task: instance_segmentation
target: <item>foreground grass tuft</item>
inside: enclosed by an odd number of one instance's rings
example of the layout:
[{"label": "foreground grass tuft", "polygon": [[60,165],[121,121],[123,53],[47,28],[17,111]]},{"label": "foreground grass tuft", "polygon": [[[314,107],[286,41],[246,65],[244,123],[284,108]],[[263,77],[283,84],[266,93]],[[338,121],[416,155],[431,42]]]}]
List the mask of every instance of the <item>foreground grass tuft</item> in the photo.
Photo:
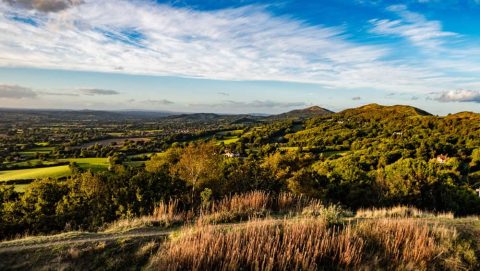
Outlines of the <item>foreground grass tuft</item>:
[{"label": "foreground grass tuft", "polygon": [[454,217],[453,213],[449,212],[441,213],[435,213],[424,211],[414,207],[408,206],[394,206],[396,207],[384,208],[361,209],[356,212],[356,218],[405,218],[409,217],[416,218],[444,218],[453,219]]},{"label": "foreground grass tuft", "polygon": [[455,270],[472,268],[476,263],[473,249],[459,238],[455,230],[437,225],[432,226],[412,219],[393,219],[367,220],[342,226],[329,227],[326,219],[296,219],[273,222],[271,220],[247,222],[243,227],[225,229],[212,226],[207,226],[188,229],[165,245],[150,262],[149,269],[156,270],[317,270],[322,269],[342,270],[346,269],[379,270]]}]

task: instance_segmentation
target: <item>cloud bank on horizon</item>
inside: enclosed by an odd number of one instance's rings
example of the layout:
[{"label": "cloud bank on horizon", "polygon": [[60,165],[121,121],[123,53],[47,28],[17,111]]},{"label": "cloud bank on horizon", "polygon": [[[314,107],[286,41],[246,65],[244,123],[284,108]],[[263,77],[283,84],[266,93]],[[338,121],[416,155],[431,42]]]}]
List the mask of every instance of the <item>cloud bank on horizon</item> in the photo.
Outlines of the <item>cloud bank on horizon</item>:
[{"label": "cloud bank on horizon", "polygon": [[[452,18],[422,14],[422,5],[446,5],[435,1],[411,1],[405,4],[377,1],[352,1],[350,10],[342,7],[336,9],[342,22],[317,15],[328,14],[322,10],[313,16],[305,13],[308,1],[285,2],[286,7],[268,2],[224,1],[232,5],[212,6],[212,1],[193,1],[191,5],[176,5],[169,2],[116,0],[0,0],[0,68],[30,68],[166,76],[233,81],[272,81],[316,84],[319,88],[350,90],[354,101],[363,101],[362,94],[355,91],[368,89],[425,96],[432,101],[447,102],[480,103],[480,63],[479,32],[465,30],[462,26],[445,27],[444,22]],[[50,90],[40,90],[0,81],[0,98],[31,99],[42,95],[63,94]],[[251,97],[249,101],[221,100],[208,106],[239,107],[243,105],[262,108],[303,106],[306,102],[278,102]],[[72,85],[69,95],[96,96],[121,96],[124,91],[94,87],[87,89]],[[160,97],[150,97],[151,104],[168,106],[176,103]],[[369,9],[362,17],[354,16],[356,9]],[[332,0],[323,2],[326,7],[338,5],[339,1]],[[190,101],[188,105],[198,106],[203,104]],[[475,6],[475,0],[467,1],[468,5]],[[228,96],[224,90],[216,96]],[[293,4],[298,9],[289,13]]]}]

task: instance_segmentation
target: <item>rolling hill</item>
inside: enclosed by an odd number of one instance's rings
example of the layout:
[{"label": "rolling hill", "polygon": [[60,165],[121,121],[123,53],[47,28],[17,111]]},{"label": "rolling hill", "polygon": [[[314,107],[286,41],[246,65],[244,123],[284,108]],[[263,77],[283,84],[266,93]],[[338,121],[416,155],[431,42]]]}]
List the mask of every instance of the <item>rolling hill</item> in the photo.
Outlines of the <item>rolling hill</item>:
[{"label": "rolling hill", "polygon": [[312,106],[307,108],[294,110],[284,113],[276,115],[271,116],[268,118],[274,120],[291,119],[306,119],[314,117],[323,116],[329,115],[334,113],[334,112],[324,108],[317,106]]},{"label": "rolling hill", "polygon": [[338,113],[337,115],[346,118],[352,117],[356,117],[372,119],[395,119],[413,117],[432,116],[432,114],[418,108],[412,106],[402,105],[385,106],[376,104],[369,104],[357,108],[347,109]]}]

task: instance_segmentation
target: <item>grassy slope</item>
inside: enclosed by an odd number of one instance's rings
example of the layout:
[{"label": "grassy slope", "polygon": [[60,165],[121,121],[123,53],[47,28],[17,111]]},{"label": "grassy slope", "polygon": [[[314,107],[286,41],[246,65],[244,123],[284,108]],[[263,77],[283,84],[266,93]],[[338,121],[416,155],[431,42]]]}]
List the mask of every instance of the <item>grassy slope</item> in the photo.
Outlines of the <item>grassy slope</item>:
[{"label": "grassy slope", "polygon": [[[181,235],[184,231],[168,231],[158,228],[144,228],[126,232],[108,233],[91,233],[73,232],[50,236],[30,237],[12,241],[0,242],[0,270],[49,270],[53,269],[80,270],[137,270],[144,269],[155,259],[155,255],[167,237],[174,239]],[[472,240],[472,244],[477,245],[477,258],[480,253],[480,220],[473,218],[452,219],[444,218],[424,218],[427,223],[444,225],[454,227],[463,235]],[[230,231],[244,227],[245,223],[226,224],[214,226]],[[279,220],[272,220],[273,224],[283,220]]]},{"label": "grassy slope", "polygon": [[222,143],[226,145],[227,145],[237,142],[240,138],[237,136],[228,136],[223,139],[219,140],[217,140],[218,143]]},{"label": "grassy slope", "polygon": [[48,154],[54,151],[56,149],[53,147],[36,147],[38,148],[33,148],[28,150],[19,152],[19,154],[25,157],[34,157],[37,153],[40,154]]},{"label": "grassy slope", "polygon": [[62,166],[58,166],[42,168],[23,169],[15,170],[0,171],[0,181],[13,180],[23,180],[36,179],[45,178],[49,177],[56,178],[64,177],[69,175],[71,171],[68,165],[64,165]]},{"label": "grassy slope", "polygon": [[[47,177],[56,178],[64,177],[70,175],[71,172],[68,165],[64,165],[62,166],[58,166],[39,168],[24,169],[12,170],[0,171],[0,181],[13,180],[25,180],[47,178]],[[71,159],[61,159],[57,161],[62,162],[76,162],[80,168],[87,170],[98,171],[106,170],[108,167],[108,158],[73,158]]]},{"label": "grassy slope", "polygon": [[61,159],[58,161],[63,162],[73,162],[77,163],[79,167],[86,170],[89,169],[95,172],[98,171],[106,170],[107,169],[109,165],[108,160],[107,158],[70,158],[66,159]]},{"label": "grassy slope", "polygon": [[[69,176],[72,173],[68,165],[62,165],[60,166],[45,167],[39,168],[23,169],[0,171],[0,182],[4,181],[17,180],[32,180],[46,178],[60,178]],[[69,159],[61,159],[57,162],[76,162],[80,168],[86,170],[90,170],[96,172],[107,170],[109,165],[107,158],[73,158]],[[29,184],[15,184],[15,190],[19,192],[23,192],[27,188]],[[144,162],[131,162],[131,166],[141,166]]]},{"label": "grassy slope", "polygon": [[103,234],[74,232],[47,237],[42,237],[26,238],[19,241],[13,241],[0,243],[0,270],[121,270],[136,270],[147,264],[150,257],[169,234],[159,230],[154,231],[150,231],[125,234]]}]

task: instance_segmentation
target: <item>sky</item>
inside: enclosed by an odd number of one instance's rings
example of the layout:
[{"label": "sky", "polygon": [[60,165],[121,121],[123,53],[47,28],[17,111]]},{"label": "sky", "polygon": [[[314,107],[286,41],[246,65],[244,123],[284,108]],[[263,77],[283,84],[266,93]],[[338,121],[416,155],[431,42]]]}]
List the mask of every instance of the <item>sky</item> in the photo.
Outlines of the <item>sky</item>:
[{"label": "sky", "polygon": [[92,109],[97,110],[148,110],[182,112],[244,113],[277,113],[316,105],[335,111],[371,103],[412,105],[438,115],[466,111],[480,112],[480,0],[324,0],[320,1],[302,0],[176,0],[164,1],[140,0],[0,0],[0,108]]}]

